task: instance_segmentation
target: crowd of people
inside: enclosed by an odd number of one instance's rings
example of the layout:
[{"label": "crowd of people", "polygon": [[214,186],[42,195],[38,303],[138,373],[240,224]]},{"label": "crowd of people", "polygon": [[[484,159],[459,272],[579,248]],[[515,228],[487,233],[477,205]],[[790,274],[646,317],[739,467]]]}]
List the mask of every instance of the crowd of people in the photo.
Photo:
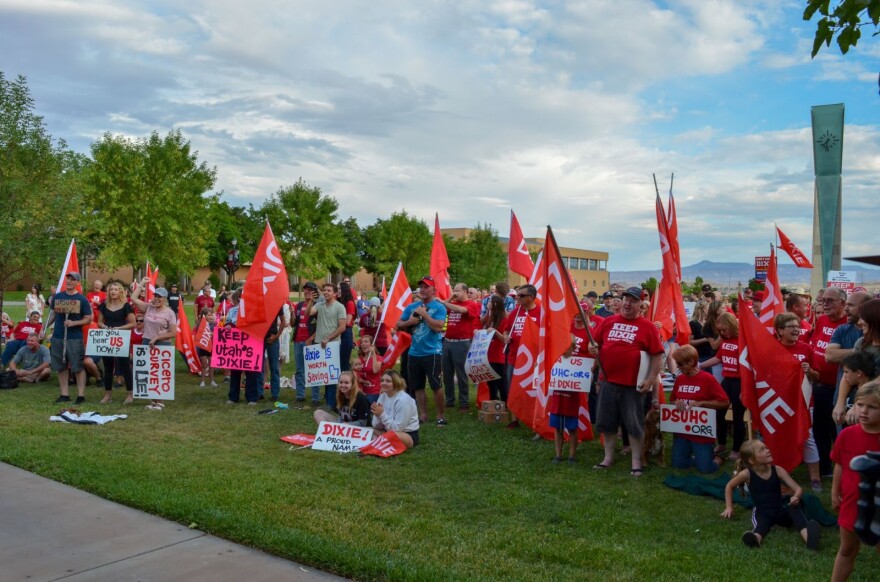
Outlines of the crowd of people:
[{"label": "crowd of people", "polygon": [[[419,444],[419,427],[428,422],[428,388],[432,391],[436,426],[449,425],[448,410],[468,411],[473,400],[465,363],[476,330],[489,331],[488,362],[499,378],[487,383],[491,400],[508,400],[518,348],[528,318],[539,323],[542,309],[535,286],[524,284],[512,290],[504,281],[485,291],[457,283],[448,299],[438,299],[435,281],[428,275],[419,280],[410,303],[392,329],[382,323],[382,300],[354,294],[349,282],[302,285],[300,301],[283,304],[263,338],[265,349],[263,372],[211,369],[209,349],[197,348],[203,369],[200,387],[218,387],[215,372],[228,384],[227,403],[239,403],[244,374],[244,400],[254,406],[269,389],[272,401],[281,399],[280,366],[289,360],[292,343],[295,373],[290,383],[297,404],[314,408],[314,421],[344,422],[394,432],[408,448]],[[675,374],[669,401],[680,411],[696,406],[717,410],[717,438],[676,434],[672,443],[672,467],[712,474],[732,460],[738,469],[727,490],[748,484],[756,500],[755,527],[742,536],[746,544],[759,547],[773,524],[791,522],[812,549],[819,543],[815,524],[805,521],[798,506],[803,490],[788,473],[772,464],[772,452],[758,440],[746,440],[746,409],[741,398],[739,309],[760,310],[762,292],[746,293],[744,306],[705,284],[700,297],[694,297],[688,344],[678,346],[674,336],[665,342],[649,317],[650,292],[639,287],[583,295],[579,316],[571,322],[571,346],[566,354],[596,358],[588,409],[593,426],[602,437],[603,456],[592,468],[602,472],[614,466],[622,437],[633,477],[642,476],[645,414],[663,401],[662,370]],[[784,293],[785,312],[776,316],[771,325],[777,341],[799,362],[810,385],[811,430],[802,454],[812,492],[824,489],[823,479],[831,479],[832,505],[841,508],[841,544],[834,575],[848,576],[859,545],[852,528],[857,481],[846,460],[880,447],[880,300],[861,290],[848,294],[839,287],[827,287],[815,299],[800,293]],[[60,391],[57,403],[69,403],[71,379],[77,386],[76,404],[84,403],[87,374],[100,376],[105,392],[101,403],[110,403],[114,387],[126,387],[125,405],[132,402],[131,364],[128,357],[86,358],[83,330],[93,323],[103,329],[132,330],[136,344],[172,345],[177,334],[176,313],[185,300],[175,284],[155,289],[149,302],[143,296],[150,279],[130,284],[95,282],[89,294],[79,294],[80,274],[68,273],[62,290],[45,299],[38,284],[26,298],[26,319],[16,324],[4,318],[6,341],[1,360],[24,382],[47,381],[51,370],[57,374]],[[236,326],[242,290],[216,293],[207,281],[194,298],[197,327]],[[578,404],[572,393],[553,392],[548,403],[549,423],[556,433],[554,464],[562,461],[565,435],[569,437],[568,463],[576,463]],[[306,387],[304,353],[308,345],[326,346],[339,341],[340,375],[335,385]],[[400,358],[399,373],[383,359],[395,333],[407,332],[412,342]],[[782,484],[790,489],[782,512]],[[161,410],[164,403],[154,399],[147,408]],[[50,348],[41,345],[51,327]],[[725,517],[734,511],[729,497]]]}]

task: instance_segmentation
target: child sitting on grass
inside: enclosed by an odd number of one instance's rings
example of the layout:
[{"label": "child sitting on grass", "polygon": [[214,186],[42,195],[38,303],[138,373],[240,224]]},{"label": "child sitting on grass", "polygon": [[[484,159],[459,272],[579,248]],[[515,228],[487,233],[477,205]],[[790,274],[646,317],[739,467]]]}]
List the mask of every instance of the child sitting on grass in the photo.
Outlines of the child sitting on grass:
[{"label": "child sitting on grass", "polygon": [[[728,397],[715,377],[711,373],[698,369],[698,351],[693,346],[685,345],[673,350],[672,357],[682,374],[676,378],[671,397],[678,411],[684,411],[692,407],[711,408],[722,414],[730,405]],[[694,466],[701,473],[714,473],[723,462],[722,458],[714,455],[715,438],[687,434],[674,434],[672,450],[672,467],[679,469],[687,469]]]},{"label": "child sitting on grass", "polygon": [[[820,525],[814,520],[807,521],[800,504],[803,492],[801,487],[795,482],[784,468],[773,465],[772,453],[763,442],[755,439],[744,442],[740,450],[741,455],[736,464],[736,472],[725,488],[726,507],[721,516],[730,519],[734,513],[733,498],[734,489],[748,484],[754,504],[752,512],[753,529],[743,533],[742,540],[748,547],[760,547],[767,534],[774,525],[792,526],[799,531],[808,549],[818,550],[820,531]],[[783,483],[794,492],[786,501],[783,497],[781,487]]]},{"label": "child sitting on grass", "polygon": [[838,520],[840,535],[840,546],[836,556],[831,581],[845,581],[853,571],[861,543],[855,531],[855,524],[858,511],[857,504],[859,497],[859,474],[849,466],[852,459],[867,452],[880,450],[880,381],[872,381],[860,387],[856,395],[854,409],[857,415],[858,424],[845,428],[836,439],[831,455],[831,459],[835,462],[832,485],[831,498],[832,508],[840,510]]}]

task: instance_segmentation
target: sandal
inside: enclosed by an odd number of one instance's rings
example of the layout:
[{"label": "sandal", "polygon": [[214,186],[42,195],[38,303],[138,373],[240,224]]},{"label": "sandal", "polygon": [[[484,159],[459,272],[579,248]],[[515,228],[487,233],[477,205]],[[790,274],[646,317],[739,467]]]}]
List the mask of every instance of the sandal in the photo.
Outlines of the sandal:
[{"label": "sandal", "polygon": [[592,466],[593,470],[605,470],[609,469],[611,465],[607,465],[603,463],[599,463]]},{"label": "sandal", "polygon": [[641,468],[635,468],[631,470],[631,476],[636,477],[641,477],[643,474],[643,469]]}]

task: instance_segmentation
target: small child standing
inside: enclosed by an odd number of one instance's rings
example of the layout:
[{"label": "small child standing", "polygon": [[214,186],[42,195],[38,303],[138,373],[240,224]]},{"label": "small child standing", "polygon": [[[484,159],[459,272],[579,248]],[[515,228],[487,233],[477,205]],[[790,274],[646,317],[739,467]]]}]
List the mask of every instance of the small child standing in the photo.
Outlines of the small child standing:
[{"label": "small child standing", "polygon": [[836,556],[831,581],[845,581],[853,571],[861,543],[855,531],[859,493],[858,487],[860,480],[859,474],[849,467],[852,459],[869,451],[880,451],[880,381],[875,380],[861,386],[856,395],[854,408],[859,423],[843,429],[836,439],[830,458],[835,462],[831,494],[832,508],[840,510],[838,520],[840,535],[840,546]]},{"label": "small child standing", "polygon": [[832,414],[835,422],[839,425],[857,425],[854,408],[854,396],[858,389],[877,375],[873,356],[865,352],[856,351],[843,358],[840,365],[843,372],[837,395],[836,404]]},{"label": "small child standing", "polygon": [[[800,505],[803,491],[784,468],[773,465],[772,453],[763,442],[755,439],[744,442],[740,450],[741,455],[736,464],[736,472],[725,488],[726,507],[721,516],[730,519],[734,513],[733,499],[734,489],[747,483],[754,503],[752,514],[753,529],[743,533],[742,540],[748,547],[759,547],[769,531],[775,525],[792,526],[799,531],[808,549],[818,550],[820,531],[820,525],[812,519],[808,522]],[[783,498],[781,486],[783,483],[794,492],[786,503]]]},{"label": "small child standing", "polygon": [[576,453],[578,442],[578,418],[580,406],[580,394],[577,392],[552,390],[548,404],[549,424],[555,431],[554,437],[555,453],[553,464],[561,463],[564,438],[564,433],[567,429],[569,435],[569,444],[568,463],[573,465],[576,461]]}]

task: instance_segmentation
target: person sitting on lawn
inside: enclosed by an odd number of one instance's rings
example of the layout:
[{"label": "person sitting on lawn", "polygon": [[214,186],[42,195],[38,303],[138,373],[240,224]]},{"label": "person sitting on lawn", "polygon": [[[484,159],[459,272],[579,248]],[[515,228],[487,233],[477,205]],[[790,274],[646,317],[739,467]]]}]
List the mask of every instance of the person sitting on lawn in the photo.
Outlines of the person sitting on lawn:
[{"label": "person sitting on lawn", "polygon": [[[748,440],[742,444],[734,475],[725,487],[725,497],[726,507],[720,516],[731,519],[734,511],[733,500],[734,489],[748,484],[754,507],[752,513],[752,521],[755,529],[744,532],[742,536],[743,543],[750,547],[760,547],[767,534],[774,525],[792,526],[799,531],[808,549],[818,550],[820,531],[820,525],[814,520],[807,521],[800,504],[803,494],[802,488],[796,483],[784,468],[774,465],[772,453],[761,440]],[[793,491],[791,496],[783,499],[781,485],[784,484]]]},{"label": "person sitting on lawn", "polygon": [[371,409],[373,416],[372,424],[379,434],[392,430],[397,435],[407,448],[411,448],[419,444],[419,421],[418,412],[415,400],[406,391],[406,384],[400,374],[394,370],[388,370],[382,375],[380,383],[382,392],[377,403],[372,404]]},{"label": "person sitting on lawn", "polygon": [[[672,358],[678,366],[681,374],[676,378],[672,393],[671,400],[679,411],[685,411],[693,406],[713,409],[720,412],[726,410],[729,405],[729,399],[716,378],[711,373],[698,369],[699,353],[697,349],[689,344],[675,349],[672,353]],[[711,437],[686,434],[674,434],[672,450],[672,467],[679,469],[687,469],[695,466],[700,473],[714,473],[723,462],[721,457],[714,456],[713,449],[716,440]]]},{"label": "person sitting on lawn", "polygon": [[26,345],[20,348],[9,365],[9,369],[15,372],[19,382],[35,383],[48,380],[50,376],[50,355],[48,347],[40,345],[39,333],[30,333],[27,338]]},{"label": "person sitting on lawn", "polygon": [[316,410],[313,415],[316,423],[327,422],[334,422],[350,424],[358,426],[368,426],[370,419],[370,403],[366,396],[360,389],[356,375],[351,371],[342,371],[339,376],[336,397],[336,408],[340,413],[337,415],[321,409]]},{"label": "person sitting on lawn", "polygon": [[17,324],[12,332],[12,339],[6,342],[6,346],[2,353],[2,362],[3,366],[8,366],[13,357],[17,354],[20,349],[26,345],[27,339],[30,334],[35,333],[39,335],[42,329],[42,325],[40,322],[40,312],[32,311],[27,320],[22,321]]}]

